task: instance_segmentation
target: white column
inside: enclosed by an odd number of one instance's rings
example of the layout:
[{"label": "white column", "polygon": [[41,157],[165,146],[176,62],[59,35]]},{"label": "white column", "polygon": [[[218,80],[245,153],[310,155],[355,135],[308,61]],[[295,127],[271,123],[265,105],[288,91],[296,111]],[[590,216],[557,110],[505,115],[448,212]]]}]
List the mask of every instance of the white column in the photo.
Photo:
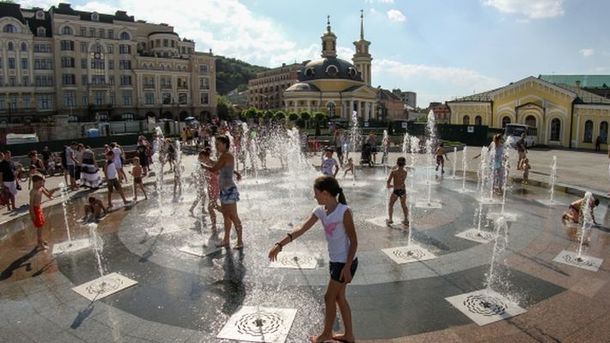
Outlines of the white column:
[{"label": "white column", "polygon": [[362,113],[362,102],[360,101],[357,102],[357,107],[358,117],[363,116]]},{"label": "white column", "polygon": [[348,118],[351,122],[352,115],[354,108],[354,103],[353,99],[349,101],[349,102]]},{"label": "white column", "polygon": [[378,116],[377,112],[376,103],[373,103],[372,106],[372,113],[373,117],[377,119],[378,121],[380,118]]}]

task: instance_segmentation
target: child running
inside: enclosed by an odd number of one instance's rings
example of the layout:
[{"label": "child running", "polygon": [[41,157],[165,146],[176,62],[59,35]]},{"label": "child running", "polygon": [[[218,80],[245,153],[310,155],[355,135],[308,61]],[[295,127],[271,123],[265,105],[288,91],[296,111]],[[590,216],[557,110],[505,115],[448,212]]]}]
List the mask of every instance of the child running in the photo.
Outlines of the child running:
[{"label": "child running", "polygon": [[526,157],[525,156],[519,163],[518,169],[523,171],[523,177],[522,184],[528,184],[529,178],[529,171],[531,168],[530,164],[529,163],[529,159]]},{"label": "child running", "polygon": [[[568,209],[562,216],[562,222],[566,225],[569,223],[578,224],[582,222],[584,215],[585,198],[582,198],[571,203]],[[594,208],[599,205],[599,199],[591,197],[590,202],[587,207],[590,212],[593,224],[598,224],[595,220],[594,213]]]},{"label": "child running", "polygon": [[45,179],[40,175],[36,174],[32,176],[32,188],[30,192],[30,203],[29,209],[30,217],[34,226],[37,230],[37,250],[48,250],[48,243],[42,239],[42,229],[45,224],[45,218],[41,207],[42,197],[42,193],[50,199],[52,199],[51,194],[44,188]]},{"label": "child running", "polygon": [[333,158],[333,148],[326,148],[323,154],[321,164],[321,171],[323,175],[336,177],[339,170],[339,165],[336,159]]},{"label": "child running", "polygon": [[436,158],[436,166],[435,170],[438,171],[440,165],[441,169],[441,174],[445,174],[444,168],[444,164],[445,158],[448,162],[449,160],[444,149],[444,143],[441,142],[437,148],[435,152]]},{"label": "child running", "polygon": [[137,188],[139,187],[142,191],[146,200],[148,199],[144,186],[142,176],[143,178],[143,169],[140,163],[139,157],[133,157],[133,165],[132,169],[130,173],[133,177],[133,187],[134,201],[137,201]]},{"label": "child running", "polygon": [[[343,191],[336,179],[331,176],[321,176],[314,181],[314,196],[320,206],[316,207],[305,223],[298,229],[290,233],[275,244],[268,254],[270,260],[276,260],[283,247],[309,230],[319,219],[323,226],[328,247],[330,262],[330,279],[325,296],[325,310],[324,329],[320,335],[310,337],[310,341],[315,343],[331,341],[351,342],[355,341],[352,325],[351,310],[346,298],[346,287],[352,280],[358,266],[358,261],[356,254],[358,243],[351,210],[347,205]],[[338,335],[333,334],[332,328],[335,321],[337,304],[344,324],[345,333]]]},{"label": "child running", "polygon": [[387,188],[389,189],[393,188],[393,191],[389,198],[388,213],[388,218],[385,223],[389,225],[393,224],[393,210],[396,200],[400,199],[400,201],[404,216],[403,224],[407,227],[409,226],[408,215],[408,210],[406,202],[406,192],[405,181],[407,176],[407,172],[405,168],[406,160],[403,156],[397,159],[396,165],[391,171],[387,180]]},{"label": "child running", "polygon": [[346,164],[342,167],[344,167],[344,173],[343,178],[345,178],[347,173],[350,172],[351,172],[353,178],[355,177],[354,172],[354,166],[352,158],[348,158]]},{"label": "child running", "polygon": [[119,174],[114,162],[115,160],[113,151],[109,150],[106,154],[106,164],[104,167],[104,174],[105,174],[108,187],[107,199],[108,203],[108,209],[111,209],[113,207],[112,202],[112,196],[113,190],[116,190],[120,195],[125,205],[129,203],[128,202],[122,189],[122,187],[118,177]]}]

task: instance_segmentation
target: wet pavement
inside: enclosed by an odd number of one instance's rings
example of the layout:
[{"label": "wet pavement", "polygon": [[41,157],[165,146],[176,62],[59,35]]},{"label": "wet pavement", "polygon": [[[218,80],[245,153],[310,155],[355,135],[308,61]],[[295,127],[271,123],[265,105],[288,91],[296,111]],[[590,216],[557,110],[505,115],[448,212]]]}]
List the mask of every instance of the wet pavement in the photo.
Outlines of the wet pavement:
[{"label": "wet pavement", "polygon": [[[118,209],[99,222],[97,230],[103,240],[102,263],[105,273],[116,272],[138,281],[137,285],[92,303],[70,289],[100,276],[94,250],[90,248],[54,257],[51,252],[34,252],[35,233],[26,215],[2,224],[0,268],[0,331],[7,342],[218,342],[216,336],[231,315],[242,306],[261,306],[298,309],[286,342],[302,342],[321,328],[324,290],[328,281],[326,242],[318,225],[283,252],[303,252],[316,260],[316,269],[270,269],[266,256],[268,249],[294,225],[305,218],[315,206],[311,192],[309,172],[285,176],[279,169],[260,174],[258,182],[246,178],[240,186],[241,198],[239,209],[244,226],[245,250],[222,250],[203,257],[183,253],[179,249],[191,243],[212,245],[219,239],[197,213],[192,217],[187,211],[195,197],[187,186],[182,196],[173,198],[168,184],[160,204],[158,196]],[[412,239],[439,257],[431,260],[398,265],[381,250],[406,245],[407,232],[374,225],[366,220],[384,215],[387,197],[383,168],[362,170],[355,187],[350,180],[340,180],[354,214],[359,240],[359,268],[348,292],[357,338],[361,341],[421,342],[540,341],[598,342],[610,339],[610,331],[605,323],[610,317],[609,257],[610,236],[608,212],[605,203],[596,210],[596,216],[602,225],[592,230],[590,246],[585,249],[585,254],[605,259],[597,273],[554,262],[553,258],[564,249],[577,249],[578,230],[566,228],[559,222],[564,206],[545,207],[534,200],[548,198],[547,190],[515,183],[508,194],[506,210],[518,214],[517,220],[509,226],[509,247],[500,259],[498,287],[528,311],[517,317],[479,327],[444,299],[483,288],[493,246],[456,238],[455,234],[474,226],[477,193],[460,194],[461,180],[438,179],[432,190],[434,198],[444,204],[442,209],[414,209]],[[44,207],[50,224],[45,227],[45,237],[51,244],[64,241],[67,237],[61,206]],[[83,198],[75,197],[67,207],[72,238],[89,238],[89,229],[77,220],[82,216]],[[556,198],[567,203],[575,197],[559,192]],[[420,185],[415,197],[422,198],[427,190]],[[149,233],[160,228],[173,232],[157,235]],[[483,230],[490,231],[494,226],[484,219]],[[402,218],[398,203],[395,209],[396,218]],[[476,182],[467,182],[469,188],[476,188]],[[498,204],[484,207],[498,210]]]}]

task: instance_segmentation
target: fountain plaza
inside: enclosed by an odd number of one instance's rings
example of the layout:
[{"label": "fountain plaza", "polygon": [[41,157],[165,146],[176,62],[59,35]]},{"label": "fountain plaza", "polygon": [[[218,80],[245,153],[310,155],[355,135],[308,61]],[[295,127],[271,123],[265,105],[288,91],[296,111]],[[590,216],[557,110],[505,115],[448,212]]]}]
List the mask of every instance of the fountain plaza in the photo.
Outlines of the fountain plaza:
[{"label": "fountain plaza", "polygon": [[[118,208],[97,223],[80,223],[85,197],[74,196],[45,203],[46,237],[52,247],[63,242],[63,249],[34,252],[35,234],[27,216],[2,217],[0,236],[0,342],[229,342],[233,340],[259,342],[303,342],[322,328],[324,292],[329,279],[326,243],[319,225],[282,251],[277,262],[270,263],[266,256],[273,244],[304,220],[315,206],[311,184],[317,174],[311,164],[319,164],[319,158],[304,158],[287,144],[284,152],[289,156],[286,168],[270,157],[269,169],[246,173],[239,184],[241,200],[237,206],[244,226],[244,250],[216,249],[219,236],[211,231],[209,218],[196,209],[193,216],[188,210],[197,195],[189,179],[195,163],[194,155],[183,154],[183,192],[174,198],[169,173],[157,179],[160,192],[154,192],[154,177],[148,178],[149,200]],[[404,153],[390,153],[389,160],[393,164],[398,156],[406,156],[411,176],[407,179],[411,228],[385,225],[388,192],[385,187],[385,168],[356,168],[356,178],[339,179],[353,212],[358,236],[359,269],[347,290],[358,342],[468,342],[491,341],[522,342],[552,341],[597,342],[610,340],[609,235],[606,198],[594,211],[599,226],[586,216],[583,225],[566,227],[560,221],[565,205],[577,198],[578,188],[565,185],[580,182],[579,175],[563,168],[570,161],[563,151],[556,160],[534,165],[534,171],[553,175],[532,174],[529,186],[513,180],[521,175],[512,168],[507,174],[505,192],[490,192],[489,163],[471,159],[482,149],[475,147],[449,154],[445,177],[434,171],[429,158],[415,147],[406,136]],[[547,158],[548,152],[530,152],[530,160]],[[399,203],[395,207],[395,222],[403,219]],[[555,191],[550,195],[547,184],[557,182]],[[336,330],[341,331],[342,324],[337,318]],[[599,187],[596,197],[606,189]],[[604,156],[589,154],[585,158]]]}]

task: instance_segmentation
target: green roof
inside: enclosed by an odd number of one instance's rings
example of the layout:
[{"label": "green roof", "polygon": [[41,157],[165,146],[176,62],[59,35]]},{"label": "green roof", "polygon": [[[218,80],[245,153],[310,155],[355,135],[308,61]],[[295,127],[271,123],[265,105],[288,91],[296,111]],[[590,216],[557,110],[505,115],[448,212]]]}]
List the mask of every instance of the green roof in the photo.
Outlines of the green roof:
[{"label": "green roof", "polygon": [[570,86],[577,87],[577,82],[580,82],[580,88],[610,88],[610,75],[539,75],[538,78],[551,83],[558,84],[566,85]]}]

